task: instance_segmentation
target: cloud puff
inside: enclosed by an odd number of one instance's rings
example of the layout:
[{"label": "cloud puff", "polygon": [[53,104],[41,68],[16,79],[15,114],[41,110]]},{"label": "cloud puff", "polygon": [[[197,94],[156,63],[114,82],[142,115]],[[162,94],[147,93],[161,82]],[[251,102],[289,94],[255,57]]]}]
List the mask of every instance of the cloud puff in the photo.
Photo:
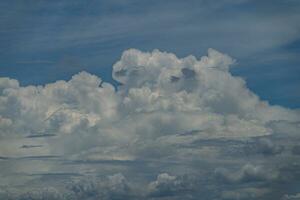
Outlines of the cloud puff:
[{"label": "cloud puff", "polygon": [[245,147],[244,148],[244,153],[248,154],[246,155],[255,154],[262,154],[266,156],[270,156],[279,154],[283,152],[284,151],[284,147],[283,145],[274,143],[275,142],[271,140],[273,139],[267,138],[260,138],[256,140],[256,138],[254,141],[250,143],[246,143]]},{"label": "cloud puff", "polygon": [[120,92],[125,98],[123,102],[128,105],[133,104],[136,110],[140,109],[147,111],[162,109],[169,110],[179,110],[183,111],[194,110],[208,111],[219,114],[228,115],[233,114],[245,119],[258,119],[264,121],[279,119],[283,117],[276,114],[280,113],[291,119],[292,117],[291,113],[286,110],[279,107],[271,107],[265,102],[260,101],[258,97],[246,88],[245,81],[238,77],[234,77],[229,73],[228,68],[235,62],[230,57],[215,50],[209,48],[208,56],[204,56],[199,60],[193,56],[180,59],[173,54],[155,50],[151,53],[144,53],[138,50],[132,49],[124,52],[120,60],[113,67],[113,77],[124,85],[120,88]]},{"label": "cloud puff", "polygon": [[36,191],[31,191],[24,194],[18,197],[19,200],[27,199],[30,200],[49,200],[53,199],[54,200],[58,200],[63,199],[63,196],[55,189],[51,188],[47,188],[42,190]]},{"label": "cloud puff", "polygon": [[194,180],[193,180],[188,177],[180,177],[172,176],[167,173],[163,173],[158,175],[156,180],[148,184],[148,196],[153,197],[163,197],[179,195],[184,195],[187,193],[191,193],[194,189],[195,191],[195,185],[196,187]]},{"label": "cloud puff", "polygon": [[242,166],[240,170],[236,172],[231,172],[222,168],[219,168],[215,170],[215,172],[218,178],[222,178],[221,179],[231,183],[251,182],[260,181],[272,181],[276,180],[279,176],[279,174],[276,170],[266,169],[260,166],[256,166],[249,164],[245,164],[247,165]]},{"label": "cloud puff", "polygon": [[130,188],[129,184],[126,179],[122,174],[116,174],[114,175],[108,176],[107,179],[93,180],[93,178],[91,179],[85,179],[81,180],[71,183],[68,187],[69,191],[68,192],[72,194],[73,198],[78,199],[124,199],[129,198],[132,194],[131,188]]},{"label": "cloud puff", "polygon": [[273,143],[270,139],[263,138],[259,140],[257,146],[257,150],[263,154],[268,155],[272,155],[281,153],[283,150],[284,149],[283,146],[277,145]]}]

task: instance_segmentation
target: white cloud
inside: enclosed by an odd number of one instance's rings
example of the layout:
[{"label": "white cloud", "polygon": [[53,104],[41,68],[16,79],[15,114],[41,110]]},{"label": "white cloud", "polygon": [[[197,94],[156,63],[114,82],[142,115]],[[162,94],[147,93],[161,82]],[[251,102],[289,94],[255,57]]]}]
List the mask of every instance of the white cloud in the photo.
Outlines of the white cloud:
[{"label": "white cloud", "polygon": [[[0,116],[1,144],[0,148],[1,156],[20,156],[45,154],[62,155],[69,159],[82,160],[111,160],[128,161],[161,159],[165,158],[180,159],[188,155],[196,157],[200,155],[197,146],[188,146],[197,140],[216,138],[243,139],[249,137],[268,135],[273,133],[275,127],[269,124],[275,123],[279,120],[284,120],[288,123],[293,123],[299,119],[299,113],[279,106],[271,106],[249,90],[242,78],[232,76],[228,70],[234,61],[231,57],[209,48],[208,55],[198,59],[193,56],[178,58],[173,54],[155,50],[151,52],[142,52],[135,49],[131,49],[124,52],[121,58],[113,67],[113,78],[123,84],[116,90],[110,83],[103,83],[99,77],[83,72],[75,75],[68,81],[59,81],[42,86],[20,86],[17,80],[6,78],[0,78]],[[230,179],[243,179],[248,176],[260,176],[262,172],[256,168],[247,166],[237,176]],[[35,134],[50,134],[54,137],[25,138]],[[25,149],[20,147],[25,144],[40,145],[43,147]],[[51,163],[46,170],[55,169],[55,164]],[[274,147],[267,142],[265,146],[269,149]],[[31,168],[27,165],[22,166],[27,170]],[[22,167],[18,167],[18,172],[22,172]],[[218,153],[214,152],[212,156]]]},{"label": "white cloud", "polygon": [[145,53],[135,49],[131,49],[124,52],[121,58],[113,67],[113,77],[123,84],[116,92],[114,87],[108,83],[102,83],[101,79],[94,75],[84,72],[74,75],[70,81],[59,81],[42,86],[34,86],[20,87],[17,80],[1,78],[0,117],[1,132],[3,136],[16,135],[23,137],[29,134],[44,133],[55,133],[64,140],[50,140],[58,143],[50,145],[55,147],[55,151],[63,149],[68,154],[67,146],[59,147],[69,141],[75,144],[78,152],[71,148],[72,152],[76,153],[101,144],[125,145],[134,140],[145,141],[150,141],[160,137],[172,143],[184,142],[187,138],[183,136],[179,137],[175,133],[193,130],[203,130],[194,138],[237,137],[267,135],[272,133],[272,129],[265,126],[268,122],[281,119],[295,121],[298,116],[297,112],[277,106],[271,106],[261,100],[247,88],[244,80],[229,73],[228,68],[235,62],[231,57],[209,48],[208,55],[198,59],[192,55],[181,59],[171,53],[161,52],[157,50]]}]

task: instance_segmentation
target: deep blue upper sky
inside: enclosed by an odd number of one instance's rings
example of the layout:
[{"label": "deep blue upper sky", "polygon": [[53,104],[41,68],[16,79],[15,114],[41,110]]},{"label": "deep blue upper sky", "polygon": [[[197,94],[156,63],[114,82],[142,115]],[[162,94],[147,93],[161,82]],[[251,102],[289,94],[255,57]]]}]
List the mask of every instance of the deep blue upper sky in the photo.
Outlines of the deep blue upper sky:
[{"label": "deep blue upper sky", "polygon": [[0,75],[18,79],[22,85],[35,84],[43,84],[61,79],[69,79],[73,74],[83,70],[96,74],[106,81],[112,82],[111,73],[111,66],[117,61],[124,50],[130,48],[137,48],[143,50],[159,49],[175,53],[180,57],[192,54],[199,58],[206,53],[207,48],[214,48],[233,57],[237,60],[237,65],[232,70],[233,74],[241,76],[245,78],[249,87],[264,100],[268,100],[272,104],[277,104],[292,108],[300,108],[300,55],[300,12],[300,0],[222,0],[218,1],[202,0],[190,0],[186,1],[178,0],[112,0],[102,1],[90,0],[86,1],[60,0],[45,1],[41,0],[11,0],[9,1],[0,1]]}]

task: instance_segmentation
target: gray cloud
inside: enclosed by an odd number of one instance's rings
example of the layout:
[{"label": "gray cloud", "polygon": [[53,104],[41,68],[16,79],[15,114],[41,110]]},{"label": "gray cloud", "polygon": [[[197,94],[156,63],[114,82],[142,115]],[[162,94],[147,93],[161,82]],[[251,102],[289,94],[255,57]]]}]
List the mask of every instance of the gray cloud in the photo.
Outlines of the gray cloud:
[{"label": "gray cloud", "polygon": [[293,145],[292,152],[292,153],[296,155],[300,155],[300,146],[299,145],[295,145],[294,147]]},{"label": "gray cloud", "polygon": [[263,188],[241,188],[243,189],[239,189],[231,191],[226,191],[222,192],[221,197],[222,199],[233,200],[250,199],[248,200],[255,199],[266,198],[265,195],[271,192],[270,191],[270,190]]},{"label": "gray cloud", "polygon": [[300,198],[300,193],[299,193],[292,195],[287,195],[289,194],[283,195],[285,196],[281,199],[286,200],[299,200]]},{"label": "gray cloud", "polygon": [[195,180],[194,180],[189,177],[185,177],[181,176],[181,177],[172,176],[166,173],[163,173],[158,175],[156,180],[152,182],[148,185],[148,196],[153,197],[158,197],[179,196],[183,196],[197,190],[197,186]]},{"label": "gray cloud", "polygon": [[279,172],[273,169],[265,169],[264,167],[251,165],[252,164],[247,164],[243,166],[242,166],[240,170],[236,172],[231,172],[221,168],[215,170],[216,176],[228,182],[233,183],[247,182],[264,181],[273,181],[279,178]]},{"label": "gray cloud", "polygon": [[249,143],[244,144],[244,149],[243,153],[246,155],[255,154],[261,154],[267,156],[273,156],[279,154],[280,154],[284,151],[284,147],[282,144],[278,144],[273,141],[271,137],[269,138],[265,137],[267,138],[260,138],[247,142]]}]

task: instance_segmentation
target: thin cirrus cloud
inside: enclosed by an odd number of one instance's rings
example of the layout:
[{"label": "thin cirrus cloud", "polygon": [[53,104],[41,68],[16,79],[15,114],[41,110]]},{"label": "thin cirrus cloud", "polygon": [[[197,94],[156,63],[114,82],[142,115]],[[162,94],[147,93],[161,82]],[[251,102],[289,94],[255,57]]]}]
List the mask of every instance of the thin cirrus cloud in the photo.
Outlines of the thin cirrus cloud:
[{"label": "thin cirrus cloud", "polygon": [[[48,195],[54,199],[88,198],[118,199],[185,198],[196,199],[202,195],[205,199],[226,198],[239,192],[226,187],[227,184],[214,176],[216,173],[234,187],[242,187],[242,191],[254,191],[267,198],[273,197],[272,184],[295,184],[298,176],[297,161],[292,164],[292,160],[299,159],[292,149],[300,139],[296,132],[299,122],[299,111],[277,106],[271,106],[248,89],[244,80],[231,74],[229,69],[236,61],[229,56],[210,48],[207,55],[200,58],[189,56],[180,59],[174,54],[155,50],[146,53],[136,49],[125,50],[120,59],[113,65],[113,78],[121,84],[118,88],[87,72],[81,72],[75,75],[68,81],[61,80],[41,86],[20,86],[17,80],[4,77],[0,79],[0,126],[1,132],[0,151],[3,158],[13,157],[23,159],[1,159],[1,196],[13,199],[24,198],[41,199]],[[252,152],[245,157],[235,156],[229,149],[244,150],[248,148]],[[274,171],[266,173],[265,168],[273,163],[275,167]],[[291,195],[289,190],[281,190],[278,195]],[[36,192],[42,183],[47,189]],[[262,191],[252,181],[256,184],[262,184],[266,189]],[[236,173],[230,172],[237,167],[241,169]],[[90,176],[96,178],[95,182],[88,181]],[[69,187],[65,180],[76,184]],[[39,147],[37,148],[19,148],[21,147]],[[141,189],[140,185],[144,185],[146,189]],[[16,185],[23,185],[18,190]],[[64,178],[56,175],[63,174]],[[247,165],[248,161],[254,164]]]}]

